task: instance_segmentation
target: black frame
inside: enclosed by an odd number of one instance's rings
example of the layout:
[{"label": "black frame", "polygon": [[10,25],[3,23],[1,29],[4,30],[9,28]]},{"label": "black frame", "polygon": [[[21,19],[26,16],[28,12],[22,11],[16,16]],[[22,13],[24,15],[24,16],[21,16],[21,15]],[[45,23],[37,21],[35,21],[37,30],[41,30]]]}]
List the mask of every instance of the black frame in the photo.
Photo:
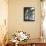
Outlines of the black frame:
[{"label": "black frame", "polygon": [[24,7],[24,21],[34,21],[35,19],[35,8],[33,7]]}]

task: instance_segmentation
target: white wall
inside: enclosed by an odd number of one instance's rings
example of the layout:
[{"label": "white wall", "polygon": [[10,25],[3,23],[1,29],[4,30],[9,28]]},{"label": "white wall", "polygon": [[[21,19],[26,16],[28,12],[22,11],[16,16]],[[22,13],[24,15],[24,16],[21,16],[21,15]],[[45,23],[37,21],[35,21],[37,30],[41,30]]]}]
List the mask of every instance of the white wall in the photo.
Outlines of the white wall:
[{"label": "white wall", "polygon": [[[40,0],[9,0],[9,10],[8,23],[9,21],[8,26],[8,28],[9,32],[8,30],[9,36],[13,34],[13,33],[17,33],[15,32],[19,30],[20,31],[25,31],[31,35],[31,38],[39,38],[40,36],[40,30],[41,18],[41,13],[40,4]],[[28,22],[23,21],[23,15],[24,17],[23,12],[23,8],[25,7],[35,7],[35,21],[31,22],[32,21]]]}]

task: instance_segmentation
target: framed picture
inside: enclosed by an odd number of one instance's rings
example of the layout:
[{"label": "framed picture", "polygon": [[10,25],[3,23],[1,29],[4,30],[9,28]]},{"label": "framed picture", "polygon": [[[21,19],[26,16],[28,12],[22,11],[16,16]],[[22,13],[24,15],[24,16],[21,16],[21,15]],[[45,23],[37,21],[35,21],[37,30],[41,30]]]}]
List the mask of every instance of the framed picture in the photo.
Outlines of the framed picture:
[{"label": "framed picture", "polygon": [[24,21],[34,21],[35,19],[35,8],[33,7],[24,7]]}]

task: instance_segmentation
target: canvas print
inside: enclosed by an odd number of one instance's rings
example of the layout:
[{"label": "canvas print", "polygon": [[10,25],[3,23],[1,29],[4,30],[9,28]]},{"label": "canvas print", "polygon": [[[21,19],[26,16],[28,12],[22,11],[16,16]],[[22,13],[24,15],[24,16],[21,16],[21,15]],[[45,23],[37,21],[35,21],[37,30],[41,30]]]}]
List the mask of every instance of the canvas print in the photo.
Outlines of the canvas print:
[{"label": "canvas print", "polygon": [[33,7],[24,7],[24,21],[34,21],[35,19],[35,8]]}]

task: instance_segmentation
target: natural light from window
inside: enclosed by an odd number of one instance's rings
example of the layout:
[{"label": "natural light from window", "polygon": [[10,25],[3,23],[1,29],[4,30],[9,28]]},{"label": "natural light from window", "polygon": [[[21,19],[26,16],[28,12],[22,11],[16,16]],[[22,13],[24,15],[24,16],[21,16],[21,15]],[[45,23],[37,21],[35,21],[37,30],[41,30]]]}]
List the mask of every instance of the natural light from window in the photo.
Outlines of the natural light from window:
[{"label": "natural light from window", "polygon": [[7,30],[8,25],[7,27],[8,20],[8,2],[7,1],[9,0],[0,0],[0,42],[2,42],[5,35],[7,31]]},{"label": "natural light from window", "polygon": [[44,16],[43,25],[43,34],[45,39],[46,37],[46,0],[45,0],[43,5],[43,9],[44,13],[43,12]]}]

